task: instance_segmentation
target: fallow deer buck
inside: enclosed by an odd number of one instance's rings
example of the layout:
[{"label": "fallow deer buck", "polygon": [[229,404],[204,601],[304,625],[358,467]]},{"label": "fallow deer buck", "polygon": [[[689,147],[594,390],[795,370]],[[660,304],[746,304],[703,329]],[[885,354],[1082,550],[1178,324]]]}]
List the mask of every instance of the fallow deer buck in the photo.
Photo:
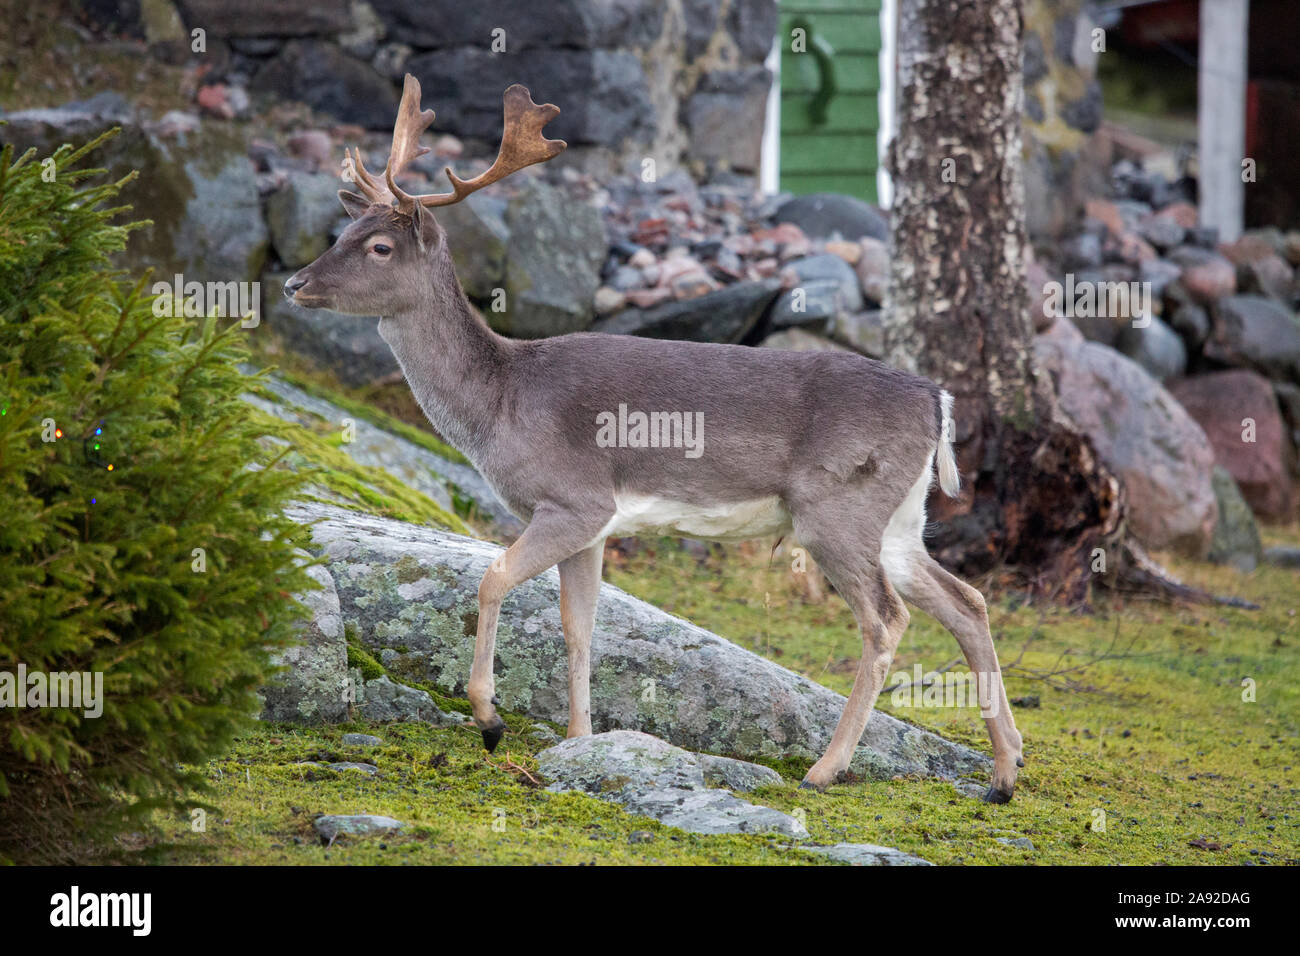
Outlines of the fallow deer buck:
[{"label": "fallow deer buck", "polygon": [[[445,234],[429,210],[454,202],[529,165],[552,159],[567,146],[541,134],[560,109],[536,103],[520,84],[504,91],[504,134],[496,162],[479,176],[464,181],[447,169],[451,193],[408,196],[396,182],[411,160],[428,151],[417,144],[435,114],[420,108],[420,84],[407,74],[386,170],[380,177],[368,172],[357,150],[349,158],[359,194],[339,191],[352,222],[331,249],[286,281],[285,292],[298,305],[380,317],[378,326],[433,427],[467,456],[513,512],[528,522],[526,530],[482,578],[475,650],[468,687],[473,717],[490,751],[505,731],[494,705],[494,643],[501,601],[512,588],[558,563],[569,674],[569,737],[590,734],[589,655],[606,536],[649,532],[723,541],[794,533],[855,613],[864,645],[853,688],[827,750],[806,775],[803,785],[825,789],[848,767],[910,616],[898,594],[935,617],[955,635],[972,670],[983,683],[984,714],[995,753],[990,802],[1011,799],[1023,745],[1008,706],[982,596],[929,557],[922,540],[926,500],[936,462],[940,487],[950,497],[958,492],[959,478],[950,440],[952,397],[933,383],[867,358],[840,352],[798,352],[584,333],[533,341],[515,341],[495,334],[471,308],[454,273]],[[708,427],[702,454],[598,441],[598,427],[621,406],[645,412],[681,413]]]}]

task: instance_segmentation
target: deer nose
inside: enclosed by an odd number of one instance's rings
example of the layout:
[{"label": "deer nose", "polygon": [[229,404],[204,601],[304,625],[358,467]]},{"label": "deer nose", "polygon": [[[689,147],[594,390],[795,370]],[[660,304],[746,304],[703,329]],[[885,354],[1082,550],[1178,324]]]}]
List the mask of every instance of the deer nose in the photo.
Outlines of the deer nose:
[{"label": "deer nose", "polygon": [[283,289],[285,296],[291,298],[307,283],[306,279],[301,277],[300,274],[295,274],[288,279],[285,283]]}]

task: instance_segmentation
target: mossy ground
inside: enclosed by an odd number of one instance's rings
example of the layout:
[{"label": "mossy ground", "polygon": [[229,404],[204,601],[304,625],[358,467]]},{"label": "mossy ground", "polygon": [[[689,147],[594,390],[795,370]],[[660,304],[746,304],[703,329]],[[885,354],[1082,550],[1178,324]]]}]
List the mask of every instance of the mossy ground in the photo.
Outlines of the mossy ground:
[{"label": "mossy ground", "polygon": [[[1249,575],[1201,564],[1173,562],[1187,581],[1261,603],[1259,612],[1215,607],[1177,608],[1146,602],[1094,607],[1090,613],[1029,605],[1008,597],[993,600],[993,629],[1012,698],[1037,698],[1038,704],[1014,709],[1028,757],[1014,800],[1004,807],[982,804],[942,781],[914,779],[841,784],[822,795],[796,789],[805,763],[775,763],[787,781],[754,794],[754,801],[804,815],[815,843],[870,842],[894,846],[937,863],[1223,864],[1300,862],[1296,772],[1300,661],[1296,655],[1300,573],[1267,567]],[[497,754],[487,759],[473,726],[355,725],[317,729],[264,725],[239,740],[230,755],[208,766],[213,789],[205,833],[192,832],[188,821],[160,820],[160,834],[127,854],[154,863],[818,863],[773,838],[689,836],[583,795],[553,795],[532,787],[506,766],[506,756],[532,770],[534,754],[552,742],[529,718],[506,714],[510,730]],[[606,574],[612,582],[844,692],[849,689],[857,649],[850,614],[836,595],[810,601],[785,563],[772,564],[761,547],[716,548],[702,559],[663,539],[629,554],[611,551]],[[956,659],[955,641],[932,620],[916,611],[892,671],[936,670]],[[984,728],[975,708],[899,707],[886,693],[881,708],[988,752]],[[323,848],[310,827],[315,813],[388,814],[411,824],[402,834],[339,841]],[[374,762],[380,776],[294,765],[303,760]],[[375,733],[386,743],[372,752],[343,747],[340,737],[349,730]],[[1029,837],[1033,852],[998,842],[997,838]],[[1254,681],[1255,701],[1243,701],[1244,678]],[[1294,530],[1270,536],[1275,540],[1300,540]]]}]

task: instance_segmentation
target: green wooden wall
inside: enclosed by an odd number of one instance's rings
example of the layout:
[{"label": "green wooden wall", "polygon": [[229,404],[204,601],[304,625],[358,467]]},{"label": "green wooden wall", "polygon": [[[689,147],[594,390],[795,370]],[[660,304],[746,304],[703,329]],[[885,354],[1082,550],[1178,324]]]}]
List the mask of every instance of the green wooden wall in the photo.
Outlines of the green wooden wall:
[{"label": "green wooden wall", "polygon": [[[781,0],[781,62],[780,188],[793,193],[842,192],[873,202],[877,202],[877,146],[881,0]],[[792,51],[792,30],[799,25],[807,30],[806,52]],[[834,91],[825,88],[820,61],[831,63]]]}]

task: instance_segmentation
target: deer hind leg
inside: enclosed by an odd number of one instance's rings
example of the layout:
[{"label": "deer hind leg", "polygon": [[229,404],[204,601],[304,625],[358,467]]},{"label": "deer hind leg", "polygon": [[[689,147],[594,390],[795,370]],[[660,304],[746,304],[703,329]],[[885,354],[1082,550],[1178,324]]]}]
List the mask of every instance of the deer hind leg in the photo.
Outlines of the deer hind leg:
[{"label": "deer hind leg", "polygon": [[827,575],[838,591],[845,596],[857,619],[862,637],[862,652],[852,690],[825,753],[807,773],[801,786],[823,790],[835,782],[848,767],[868,722],[876,700],[884,685],[895,651],[908,624],[908,612],[879,566],[873,562],[848,581],[827,569]]},{"label": "deer hind leg", "polygon": [[979,591],[949,573],[927,553],[923,540],[926,496],[931,482],[931,466],[929,462],[900,507],[894,512],[884,530],[881,556],[887,575],[904,599],[937,619],[957,640],[976,680],[982,711],[994,750],[994,771],[991,789],[984,795],[987,801],[1004,803],[1011,799],[1018,767],[1023,766],[1022,739],[1014,724],[989,628],[985,602]]},{"label": "deer hind leg", "polygon": [[501,605],[506,595],[512,588],[591,546],[608,516],[602,513],[599,518],[575,522],[570,514],[556,514],[539,510],[518,540],[494,561],[482,578],[478,594],[479,613],[475,649],[467,690],[475,724],[481,731],[485,748],[493,751],[504,733],[505,725],[495,710],[494,677],[493,671],[496,632]]},{"label": "deer hind leg", "polygon": [[985,601],[979,591],[949,573],[921,548],[913,554],[907,573],[898,576],[894,583],[907,600],[936,619],[954,635],[977,682],[982,713],[994,749],[994,768],[991,786],[983,798],[988,802],[1005,803],[1011,800],[1019,767],[1023,766],[1023,742],[1014,722],[989,627]]},{"label": "deer hind leg", "polygon": [[895,650],[908,623],[908,612],[887,578],[879,559],[881,536],[880,526],[873,527],[872,511],[854,494],[835,500],[826,498],[794,517],[795,534],[854,613],[862,635],[862,654],[851,692],[825,753],[807,773],[801,786],[819,789],[827,788],[847,769],[885,680]]},{"label": "deer hind leg", "polygon": [[568,658],[568,691],[569,697],[568,738],[592,734],[590,710],[590,646],[600,585],[603,556],[603,540],[559,563],[559,571],[561,586],[560,598],[561,616]]}]

